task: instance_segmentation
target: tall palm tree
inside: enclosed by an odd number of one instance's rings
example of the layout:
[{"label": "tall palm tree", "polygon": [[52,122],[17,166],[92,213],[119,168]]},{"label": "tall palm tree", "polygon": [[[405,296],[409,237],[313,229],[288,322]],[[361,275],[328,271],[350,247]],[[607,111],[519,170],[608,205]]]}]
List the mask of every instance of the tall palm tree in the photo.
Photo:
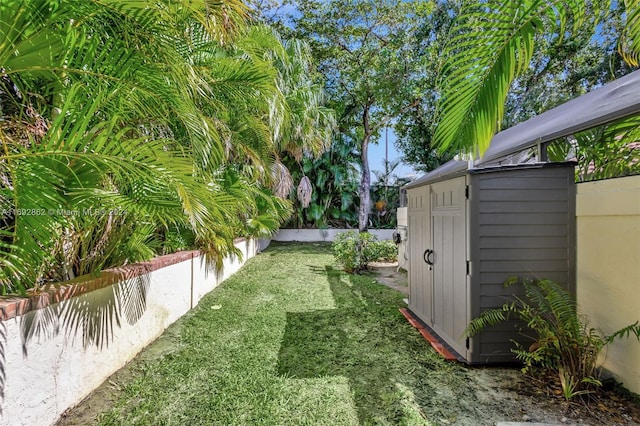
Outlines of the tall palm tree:
[{"label": "tall palm tree", "polygon": [[[511,84],[528,66],[536,48],[535,36],[539,34],[558,39],[568,37],[582,25],[597,26],[599,21],[605,18],[610,6],[610,1],[585,2],[581,0],[527,0],[509,1],[488,0],[474,3],[465,3],[454,25],[447,45],[443,52],[445,64],[440,71],[441,91],[434,142],[443,150],[451,148],[478,156],[484,152],[503,118],[505,101]],[[624,1],[627,8],[627,25],[621,49],[627,59],[631,62],[640,49],[640,3],[636,0]]]},{"label": "tall palm tree", "polygon": [[313,56],[309,44],[305,41],[297,39],[290,39],[285,42],[285,56],[276,64],[279,72],[279,87],[285,98],[287,108],[290,119],[277,140],[280,151],[287,152],[299,161],[305,153],[316,157],[328,149],[336,123],[334,110],[324,107],[326,101],[318,73],[313,68]]}]

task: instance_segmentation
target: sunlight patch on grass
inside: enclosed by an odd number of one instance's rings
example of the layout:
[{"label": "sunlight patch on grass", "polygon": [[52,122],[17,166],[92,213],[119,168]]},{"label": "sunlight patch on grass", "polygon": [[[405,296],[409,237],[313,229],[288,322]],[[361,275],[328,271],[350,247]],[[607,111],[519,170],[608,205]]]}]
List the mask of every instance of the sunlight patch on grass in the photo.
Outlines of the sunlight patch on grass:
[{"label": "sunlight patch on grass", "polygon": [[198,306],[167,330],[175,343],[175,350],[155,359],[143,358],[131,364],[132,376],[112,409],[100,417],[100,425],[137,425],[156,424],[179,425],[336,425],[381,424],[430,425],[430,420],[456,415],[439,409],[429,412],[434,406],[441,407],[434,381],[441,383],[453,382],[452,389],[462,389],[464,370],[442,361],[397,310],[403,306],[402,294],[379,284],[370,277],[347,275],[334,264],[328,245],[274,245],[269,250],[252,259],[237,273],[203,299]]},{"label": "sunlight patch on grass", "polygon": [[287,420],[294,418],[300,419],[297,424],[320,425],[358,425],[358,415],[357,406],[353,398],[348,378],[339,376],[324,377],[300,379],[284,378],[283,391],[273,403],[275,424],[287,424]]}]

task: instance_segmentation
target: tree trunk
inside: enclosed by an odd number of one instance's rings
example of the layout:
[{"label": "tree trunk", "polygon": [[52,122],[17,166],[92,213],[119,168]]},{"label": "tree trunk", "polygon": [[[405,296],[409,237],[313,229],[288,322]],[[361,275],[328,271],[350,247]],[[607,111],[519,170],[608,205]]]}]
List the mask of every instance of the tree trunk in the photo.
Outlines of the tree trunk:
[{"label": "tree trunk", "polygon": [[361,168],[362,174],[359,189],[360,200],[358,221],[359,219],[359,232],[366,232],[368,229],[368,222],[370,198],[370,170],[368,160],[368,146],[371,136],[371,130],[369,120],[369,108],[365,107],[362,115],[364,134],[361,146]]}]

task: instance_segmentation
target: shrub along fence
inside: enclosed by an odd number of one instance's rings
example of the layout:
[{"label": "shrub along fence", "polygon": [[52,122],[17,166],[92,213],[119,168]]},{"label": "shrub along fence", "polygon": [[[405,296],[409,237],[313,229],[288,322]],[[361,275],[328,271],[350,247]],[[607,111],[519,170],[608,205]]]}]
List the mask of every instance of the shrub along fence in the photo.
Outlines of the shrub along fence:
[{"label": "shrub along fence", "polygon": [[[294,241],[301,242],[333,242],[337,234],[354,229],[280,229],[276,235],[271,239],[274,241],[290,242]],[[376,236],[380,240],[391,240],[395,229],[369,229],[368,232]]]},{"label": "shrub along fence", "polygon": [[238,239],[234,244],[242,252],[242,259],[231,257],[225,259],[220,273],[208,272],[199,251],[181,252],[156,258],[147,262],[104,271],[96,277],[84,276],[70,282],[52,286],[29,298],[0,298],[0,425],[49,425],[55,423],[63,412],[78,403],[112,374],[132,359],[146,346],[160,336],[167,327],[195,306],[203,296],[240,268],[245,261],[256,254],[258,245],[254,240]]}]

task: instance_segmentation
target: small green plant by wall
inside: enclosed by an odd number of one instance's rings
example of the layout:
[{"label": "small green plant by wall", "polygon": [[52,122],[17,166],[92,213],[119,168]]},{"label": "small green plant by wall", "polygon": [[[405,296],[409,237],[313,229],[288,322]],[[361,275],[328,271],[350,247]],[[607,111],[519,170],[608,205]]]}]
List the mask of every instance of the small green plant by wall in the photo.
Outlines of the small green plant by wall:
[{"label": "small green plant by wall", "polygon": [[332,252],[337,263],[341,264],[346,272],[355,273],[367,269],[369,263],[377,261],[395,262],[397,259],[397,246],[391,241],[378,241],[376,236],[368,232],[360,233],[357,231],[345,231],[337,234],[332,245]]},{"label": "small green plant by wall", "polygon": [[588,319],[579,315],[575,299],[569,292],[553,281],[547,280],[519,280],[514,278],[507,281],[505,287],[517,284],[524,286],[526,298],[514,296],[514,302],[504,304],[501,308],[484,311],[479,317],[471,321],[465,333],[468,336],[473,336],[487,327],[508,320],[511,315],[525,322],[534,333],[532,344],[527,347],[515,342],[515,348],[511,350],[524,365],[522,371],[535,378],[546,379],[555,379],[559,384],[564,398],[568,401],[578,396],[593,393],[601,386],[598,358],[603,348],[617,338],[627,338],[633,334],[640,342],[640,320],[609,335],[604,335],[588,325]]}]

